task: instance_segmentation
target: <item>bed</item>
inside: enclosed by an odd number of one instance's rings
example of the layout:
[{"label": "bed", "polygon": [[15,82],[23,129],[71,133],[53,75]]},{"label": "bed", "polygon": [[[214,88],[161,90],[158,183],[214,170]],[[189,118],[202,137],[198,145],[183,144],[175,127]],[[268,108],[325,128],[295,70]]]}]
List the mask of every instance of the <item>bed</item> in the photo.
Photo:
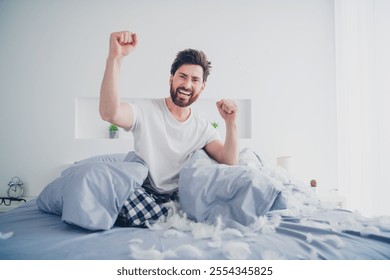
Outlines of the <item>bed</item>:
[{"label": "bed", "polygon": [[257,153],[249,149],[242,149],[238,166],[217,165],[203,150],[197,151],[188,161],[179,176],[179,201],[171,202],[168,217],[148,224],[146,228],[133,228],[116,226],[116,217],[125,198],[144,181],[148,171],[146,166],[134,153],[102,155],[81,160],[63,171],[61,175],[47,185],[38,197],[13,210],[0,215],[0,259],[47,260],[58,259],[62,260],[135,259],[181,259],[185,260],[200,259],[261,259],[265,260],[288,259],[326,259],[339,260],[354,259],[369,260],[390,259],[390,217],[365,218],[357,213],[341,209],[321,199],[307,186],[290,178],[282,169],[266,165]]}]

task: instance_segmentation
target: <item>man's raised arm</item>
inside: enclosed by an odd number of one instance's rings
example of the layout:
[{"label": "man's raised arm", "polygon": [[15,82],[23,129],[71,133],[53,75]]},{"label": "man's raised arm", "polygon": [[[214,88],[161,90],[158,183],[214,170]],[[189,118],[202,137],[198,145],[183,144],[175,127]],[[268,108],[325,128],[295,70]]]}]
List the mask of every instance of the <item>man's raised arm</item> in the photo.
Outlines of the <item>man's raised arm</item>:
[{"label": "man's raised arm", "polygon": [[221,143],[221,141],[217,140],[211,142],[204,147],[207,153],[218,162],[224,164],[233,165],[237,164],[238,160],[238,137],[237,132],[236,119],[238,111],[238,107],[234,101],[225,99],[225,100],[222,99],[216,103],[219,112],[222,117],[225,121],[226,125],[226,132],[225,143]]},{"label": "man's raised arm", "polygon": [[100,97],[99,112],[102,119],[125,129],[130,129],[133,124],[133,114],[131,106],[129,104],[120,102],[119,87],[120,68],[123,58],[133,51],[136,47],[137,43],[137,37],[135,33],[124,31],[122,32],[115,32],[110,35],[109,55],[106,61],[106,67],[101,87]]}]

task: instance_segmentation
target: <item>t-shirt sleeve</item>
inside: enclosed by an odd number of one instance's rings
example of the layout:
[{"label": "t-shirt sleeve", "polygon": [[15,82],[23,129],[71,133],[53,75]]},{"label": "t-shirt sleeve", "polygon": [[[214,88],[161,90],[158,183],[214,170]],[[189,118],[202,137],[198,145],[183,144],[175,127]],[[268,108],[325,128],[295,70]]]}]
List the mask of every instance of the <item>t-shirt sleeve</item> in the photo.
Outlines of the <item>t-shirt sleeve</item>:
[{"label": "t-shirt sleeve", "polygon": [[139,129],[139,126],[142,118],[141,113],[142,111],[139,104],[135,103],[130,103],[128,104],[132,107],[133,115],[133,124],[131,128],[130,127],[130,131],[134,133],[136,131]]},{"label": "t-shirt sleeve", "polygon": [[133,125],[129,128],[123,128],[126,132],[130,132],[129,131],[133,132],[133,130],[138,118],[137,119],[137,115],[136,110],[139,111],[137,107],[139,107],[136,104],[128,102],[130,103],[127,104],[131,107],[133,116]]},{"label": "t-shirt sleeve", "polygon": [[206,133],[205,131],[206,137],[206,145],[216,140],[222,140],[220,133],[209,123],[207,121],[206,128]]}]

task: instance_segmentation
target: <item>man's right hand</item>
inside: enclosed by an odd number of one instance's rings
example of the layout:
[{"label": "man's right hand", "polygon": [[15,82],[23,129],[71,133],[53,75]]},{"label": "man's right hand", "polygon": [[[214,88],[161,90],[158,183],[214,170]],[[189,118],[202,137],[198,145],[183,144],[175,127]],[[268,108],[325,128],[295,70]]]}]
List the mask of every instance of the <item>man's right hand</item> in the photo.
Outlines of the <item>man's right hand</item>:
[{"label": "man's right hand", "polygon": [[138,42],[136,33],[131,32],[127,31],[123,31],[121,32],[115,32],[111,33],[110,38],[110,40],[109,57],[114,58],[122,58],[132,52],[136,47]]},{"label": "man's right hand", "polygon": [[137,37],[135,33],[124,31],[122,32],[115,32],[110,35],[109,55],[106,61],[106,67],[101,87],[100,96],[99,110],[101,118],[106,121],[126,129],[130,129],[133,124],[133,114],[132,107],[126,102],[121,102],[119,92],[119,79],[121,60],[136,48],[137,42]]}]

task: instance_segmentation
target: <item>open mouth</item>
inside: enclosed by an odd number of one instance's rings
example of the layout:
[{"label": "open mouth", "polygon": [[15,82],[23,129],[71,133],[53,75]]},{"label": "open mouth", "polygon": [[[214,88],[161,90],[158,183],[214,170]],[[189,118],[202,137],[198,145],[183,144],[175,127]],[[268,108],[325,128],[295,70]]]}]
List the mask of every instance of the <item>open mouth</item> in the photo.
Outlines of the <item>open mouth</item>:
[{"label": "open mouth", "polygon": [[184,95],[188,97],[192,96],[191,95],[191,91],[189,91],[182,89],[178,89],[178,93],[182,95]]}]

